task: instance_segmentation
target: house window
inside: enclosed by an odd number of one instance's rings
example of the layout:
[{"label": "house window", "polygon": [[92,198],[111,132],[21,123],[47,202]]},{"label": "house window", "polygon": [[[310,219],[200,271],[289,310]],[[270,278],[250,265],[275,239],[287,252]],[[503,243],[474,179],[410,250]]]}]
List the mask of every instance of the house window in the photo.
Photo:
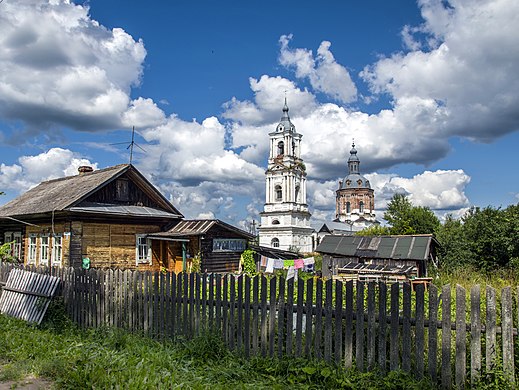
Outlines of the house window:
[{"label": "house window", "polygon": [[13,257],[17,259],[21,258],[21,232],[5,232],[4,237],[4,243],[10,243],[10,245],[9,254]]},{"label": "house window", "polygon": [[27,264],[36,264],[37,243],[37,235],[33,233],[29,235],[28,246],[28,251]]},{"label": "house window", "polygon": [[41,266],[48,266],[49,264],[49,236],[47,235],[42,235],[40,238],[40,255],[39,262]]},{"label": "house window", "polygon": [[129,181],[126,179],[121,178],[116,181],[116,200],[121,201],[128,201],[129,199]]},{"label": "house window", "polygon": [[364,212],[364,202],[362,201],[360,201],[359,208],[359,212],[362,213]]},{"label": "house window", "polygon": [[151,264],[151,241],[143,234],[139,234],[141,235],[136,235],[136,263],[138,264],[143,263],[147,263]]},{"label": "house window", "polygon": [[280,185],[276,185],[278,186],[275,186],[275,191],[276,201],[281,201],[282,199],[282,189]]},{"label": "house window", "polygon": [[213,239],[213,251],[219,251],[238,252],[243,252],[246,248],[246,240],[242,239]]},{"label": "house window", "polygon": [[271,241],[271,246],[274,248],[278,248],[279,246],[279,239],[277,238],[273,238]]},{"label": "house window", "polygon": [[346,213],[350,213],[351,211],[351,204],[350,202],[346,202]]},{"label": "house window", "polygon": [[62,260],[62,238],[61,234],[57,234],[59,235],[54,235],[52,240],[51,259],[51,264],[54,266],[61,266]]}]

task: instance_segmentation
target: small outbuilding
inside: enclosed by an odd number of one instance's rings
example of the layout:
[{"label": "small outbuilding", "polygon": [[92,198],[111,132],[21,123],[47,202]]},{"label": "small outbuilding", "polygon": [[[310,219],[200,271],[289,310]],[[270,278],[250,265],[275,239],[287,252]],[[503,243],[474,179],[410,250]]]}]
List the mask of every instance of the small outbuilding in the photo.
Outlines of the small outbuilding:
[{"label": "small outbuilding", "polygon": [[218,273],[233,272],[238,271],[241,254],[247,249],[249,241],[255,237],[251,234],[217,219],[201,219],[197,220],[183,220],[167,231],[148,234],[147,238],[152,242],[169,242],[167,252],[161,255],[162,263],[167,270],[177,272],[191,269],[194,260],[200,261],[200,268],[201,272]]},{"label": "small outbuilding", "polygon": [[436,250],[438,243],[432,235],[375,236],[326,235],[316,250],[323,255],[323,277],[329,277],[345,279],[384,281],[403,281],[418,278],[423,278],[427,276],[427,268],[430,263],[436,264]]}]

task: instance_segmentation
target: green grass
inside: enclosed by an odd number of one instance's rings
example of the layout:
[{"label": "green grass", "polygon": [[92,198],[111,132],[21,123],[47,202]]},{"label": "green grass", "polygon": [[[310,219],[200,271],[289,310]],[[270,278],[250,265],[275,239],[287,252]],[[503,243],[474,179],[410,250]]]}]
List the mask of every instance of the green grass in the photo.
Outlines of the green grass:
[{"label": "green grass", "polygon": [[153,388],[224,389],[300,388],[317,389],[321,388],[406,389],[426,389],[434,387],[425,381],[417,382],[406,374],[397,371],[384,377],[374,373],[347,372],[340,368],[320,362],[293,358],[279,359],[257,358],[246,359],[228,350],[220,339],[213,334],[208,333],[189,341],[161,342],[115,329],[79,330],[70,323],[62,313],[53,309],[50,319],[40,326],[30,326],[23,322],[0,315],[0,381],[23,379],[27,374],[52,380],[56,388],[74,389],[91,388],[118,388],[141,389]]}]

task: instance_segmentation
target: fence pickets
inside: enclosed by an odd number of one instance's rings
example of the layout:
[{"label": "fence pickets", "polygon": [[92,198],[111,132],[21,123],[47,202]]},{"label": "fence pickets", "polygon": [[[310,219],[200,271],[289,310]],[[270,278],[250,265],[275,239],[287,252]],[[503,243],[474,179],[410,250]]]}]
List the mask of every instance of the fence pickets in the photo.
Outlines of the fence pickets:
[{"label": "fence pickets", "polygon": [[[383,372],[400,369],[413,373],[418,379],[427,376],[443,388],[462,388],[469,383],[475,384],[481,376],[499,366],[510,382],[515,383],[514,347],[519,315],[514,319],[514,302],[519,296],[519,291],[506,286],[498,295],[495,289],[487,286],[482,297],[480,286],[473,286],[468,294],[462,286],[443,286],[439,294],[438,287],[418,285],[414,291],[409,284],[358,283],[318,279],[298,280],[274,277],[237,275],[151,273],[126,270],[39,269],[25,267],[39,274],[54,274],[62,281],[58,295],[62,296],[70,317],[82,327],[114,326],[144,333],[158,339],[192,338],[208,330],[218,332],[229,348],[247,356],[302,356],[319,359],[362,371],[377,369]],[[20,271],[4,263],[0,268],[0,282],[5,282],[9,273]],[[8,296],[7,288],[0,296],[0,302]]]}]

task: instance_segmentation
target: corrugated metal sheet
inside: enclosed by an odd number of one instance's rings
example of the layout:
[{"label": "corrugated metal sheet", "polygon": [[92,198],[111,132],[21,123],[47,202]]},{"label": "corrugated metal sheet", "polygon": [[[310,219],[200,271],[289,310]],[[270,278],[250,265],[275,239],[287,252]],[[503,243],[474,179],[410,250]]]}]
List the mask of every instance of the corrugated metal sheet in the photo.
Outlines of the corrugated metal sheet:
[{"label": "corrugated metal sheet", "polygon": [[324,237],[322,241],[317,248],[317,252],[333,255],[338,255],[350,257],[387,259],[397,259],[426,260],[429,254],[429,248],[433,239],[431,235],[399,236],[381,236],[377,237],[365,236],[339,236],[329,235]]},{"label": "corrugated metal sheet", "polygon": [[231,231],[247,239],[252,239],[254,236],[245,231],[217,219],[201,219],[199,220],[183,220],[181,221],[171,229],[166,232],[155,233],[149,236],[180,237],[205,235],[213,226],[218,225],[224,229]]},{"label": "corrugated metal sheet", "polygon": [[119,215],[137,216],[144,217],[162,217],[173,218],[178,217],[178,215],[161,210],[155,209],[150,207],[140,206],[116,205],[101,205],[91,206],[72,207],[68,210],[75,212],[96,213]]}]

